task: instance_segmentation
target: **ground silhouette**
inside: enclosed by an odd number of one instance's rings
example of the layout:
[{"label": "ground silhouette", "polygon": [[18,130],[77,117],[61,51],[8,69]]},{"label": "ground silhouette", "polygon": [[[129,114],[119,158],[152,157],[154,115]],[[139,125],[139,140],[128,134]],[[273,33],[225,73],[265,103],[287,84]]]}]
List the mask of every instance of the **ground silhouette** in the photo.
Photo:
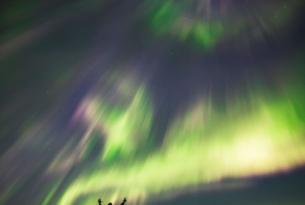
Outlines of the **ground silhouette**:
[{"label": "ground silhouette", "polygon": [[[128,201],[127,200],[125,197],[120,205],[126,205],[124,204]],[[102,201],[100,197],[98,200],[98,205],[102,205]],[[109,201],[108,205],[112,205],[111,201],[110,203]]]}]

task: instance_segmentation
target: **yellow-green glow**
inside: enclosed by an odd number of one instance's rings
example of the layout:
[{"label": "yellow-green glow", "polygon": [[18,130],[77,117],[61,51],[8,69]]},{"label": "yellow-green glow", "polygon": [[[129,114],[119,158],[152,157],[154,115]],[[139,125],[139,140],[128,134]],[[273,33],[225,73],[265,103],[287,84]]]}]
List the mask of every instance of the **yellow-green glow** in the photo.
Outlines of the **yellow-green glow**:
[{"label": "yellow-green glow", "polygon": [[[120,161],[102,169],[97,165],[96,169],[88,170],[71,183],[59,201],[58,205],[72,205],[80,196],[84,197],[82,204],[91,204],[100,193],[109,198],[104,199],[114,201],[123,196],[128,196],[130,203],[152,197],[156,195],[169,194],[183,189],[217,181],[227,177],[246,177],[254,175],[272,173],[287,170],[304,164],[305,160],[304,121],[299,116],[289,98],[283,98],[272,101],[253,95],[252,106],[248,108],[237,102],[233,102],[227,106],[231,108],[226,114],[220,114],[213,110],[208,100],[202,100],[191,106],[189,111],[184,114],[179,114],[166,133],[163,145],[144,160],[134,160],[127,165]],[[150,123],[150,117],[144,129],[136,125],[141,125],[147,113],[150,109],[144,98],[144,88],[135,95],[133,101],[127,109],[109,120],[105,118],[113,115],[99,115],[100,121],[105,123],[104,130],[108,133],[106,146],[103,158],[107,158],[112,150],[121,149],[127,160],[132,156],[128,154],[139,147],[139,143],[134,141],[135,133],[142,129],[142,134],[148,134]],[[104,110],[103,105],[95,101],[99,111]],[[141,135],[146,141],[149,137]]]}]

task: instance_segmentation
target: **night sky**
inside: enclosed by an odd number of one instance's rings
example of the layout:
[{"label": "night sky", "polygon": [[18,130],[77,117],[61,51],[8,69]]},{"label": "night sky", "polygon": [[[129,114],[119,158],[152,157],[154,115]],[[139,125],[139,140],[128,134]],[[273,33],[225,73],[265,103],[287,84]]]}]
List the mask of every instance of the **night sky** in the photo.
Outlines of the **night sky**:
[{"label": "night sky", "polygon": [[118,205],[125,196],[128,204],[154,205],[177,204],[199,205],[305,205],[305,37],[304,11],[305,3],[301,0],[259,0],[255,1],[239,0],[70,0],[63,1],[11,0],[0,2],[0,204],[59,205],[94,205],[101,196],[104,205],[110,201]]}]

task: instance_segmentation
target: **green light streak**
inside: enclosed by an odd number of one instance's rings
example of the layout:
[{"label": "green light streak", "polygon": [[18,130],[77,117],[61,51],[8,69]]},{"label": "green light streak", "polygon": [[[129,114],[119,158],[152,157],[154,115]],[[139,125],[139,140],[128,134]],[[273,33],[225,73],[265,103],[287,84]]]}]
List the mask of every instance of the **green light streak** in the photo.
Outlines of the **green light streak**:
[{"label": "green light streak", "polygon": [[157,2],[157,5],[152,8],[150,19],[150,23],[155,33],[164,35],[168,33],[176,37],[181,40],[189,40],[194,43],[203,48],[207,49],[211,49],[215,47],[217,43],[223,35],[223,27],[221,23],[217,21],[205,21],[201,19],[196,18],[192,19],[183,16],[183,9],[187,3],[185,2],[174,2],[169,0],[167,1]]},{"label": "green light streak", "polygon": [[210,48],[210,49],[214,47],[219,39],[220,39],[223,31],[222,26],[221,24],[216,22],[214,23],[205,24],[199,22],[194,25],[192,34],[196,42],[200,45],[205,48]]},{"label": "green light streak", "polygon": [[53,184],[51,189],[50,190],[47,194],[43,201],[42,200],[42,205],[48,205],[52,199],[52,198],[55,194],[57,190],[60,185],[60,181],[58,182],[57,182]]},{"label": "green light streak", "polygon": [[[226,114],[220,114],[211,108],[211,105],[203,100],[194,104],[187,113],[178,115],[166,134],[163,145],[144,160],[135,160],[126,166],[126,162],[118,162],[101,170],[99,166],[80,175],[67,189],[57,204],[62,205],[71,205],[82,196],[87,196],[83,203],[88,205],[96,199],[97,192],[110,197],[106,200],[115,201],[117,197],[128,196],[130,202],[150,198],[156,195],[162,195],[175,192],[186,188],[217,181],[227,177],[247,177],[252,175],[265,174],[292,169],[305,163],[305,141],[304,136],[305,130],[304,121],[296,110],[294,104],[287,95],[274,100],[269,100],[258,95],[253,95],[250,108],[240,102],[233,102],[227,105],[231,108]],[[134,153],[139,145],[132,139],[140,128],[139,124],[145,118],[147,110],[151,110],[147,104],[143,103],[144,90],[142,90],[135,97],[127,110],[113,117],[111,113],[100,118],[105,122],[108,136],[103,160],[109,158],[114,150],[122,149],[127,161],[131,157],[130,152]],[[148,134],[148,130],[151,124],[149,119],[142,134]],[[111,116],[109,121],[106,116]],[[141,120],[135,119],[139,116]],[[144,139],[148,139],[147,135]]]},{"label": "green light streak", "polygon": [[97,118],[99,126],[102,130],[103,133],[107,138],[104,150],[102,156],[102,161],[112,161],[119,158],[131,158],[136,152],[140,146],[145,144],[146,149],[148,144],[149,139],[148,139],[151,126],[152,116],[152,112],[151,108],[150,103],[144,92],[144,88],[140,88],[135,95],[133,99],[127,108],[111,106],[106,103],[100,103],[100,101],[92,100],[94,101],[89,102],[87,110],[87,116],[89,121],[93,120]]},{"label": "green light streak", "polygon": [[155,28],[157,32],[162,33],[169,32],[172,26],[176,20],[179,14],[179,8],[175,6],[175,4],[170,1],[166,1],[168,2],[164,2],[164,4],[160,5],[160,8],[153,14],[151,18],[152,18],[151,21],[153,28]]}]

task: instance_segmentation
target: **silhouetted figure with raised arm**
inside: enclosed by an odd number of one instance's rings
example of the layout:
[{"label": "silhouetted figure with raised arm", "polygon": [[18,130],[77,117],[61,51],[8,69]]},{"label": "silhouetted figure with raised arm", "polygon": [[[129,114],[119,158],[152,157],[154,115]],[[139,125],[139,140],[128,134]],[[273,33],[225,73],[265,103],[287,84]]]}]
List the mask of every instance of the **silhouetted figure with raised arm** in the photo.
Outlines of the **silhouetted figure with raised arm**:
[{"label": "silhouetted figure with raised arm", "polygon": [[119,205],[125,205],[126,201],[127,202],[126,198],[124,198],[122,203]]},{"label": "silhouetted figure with raised arm", "polygon": [[101,205],[102,205],[102,201],[100,197],[98,200],[98,204]]}]

